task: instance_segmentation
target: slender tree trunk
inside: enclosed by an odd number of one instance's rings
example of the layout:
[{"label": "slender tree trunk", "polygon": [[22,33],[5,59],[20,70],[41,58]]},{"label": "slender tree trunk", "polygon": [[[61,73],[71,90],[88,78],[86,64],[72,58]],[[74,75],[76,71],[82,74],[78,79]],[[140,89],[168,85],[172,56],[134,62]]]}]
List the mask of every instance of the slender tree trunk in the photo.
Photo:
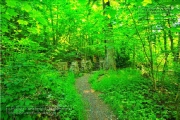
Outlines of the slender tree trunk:
[{"label": "slender tree trunk", "polygon": [[[105,3],[105,2],[106,1],[102,0],[103,2],[103,14],[106,15],[105,8],[106,10],[106,6],[110,6],[110,1],[108,0],[109,1]],[[107,40],[106,39],[104,40],[105,46],[104,45],[105,55],[107,55]],[[105,32],[106,35],[107,33],[106,32],[110,32],[109,31],[105,31]]]},{"label": "slender tree trunk", "polygon": [[[109,69],[117,70],[116,69],[115,54],[114,47],[112,46],[114,42],[111,37],[112,35],[112,25],[110,22],[107,27],[109,28],[103,32],[105,32],[106,39],[105,42],[107,46],[106,45],[105,50],[106,56],[104,64],[104,68],[108,70]],[[103,5],[104,15],[106,15],[106,8],[109,7],[110,7],[110,0],[106,1],[106,2],[103,0]]]},{"label": "slender tree trunk", "polygon": [[59,8],[58,3],[56,7],[57,9],[56,22],[56,40],[59,39],[59,33],[58,35],[59,29],[58,30],[59,27],[59,23],[58,18],[59,20],[59,14],[58,13],[59,9],[57,8]]},{"label": "slender tree trunk", "polygon": [[135,68],[136,58],[136,45],[134,43],[133,48],[133,68]]},{"label": "slender tree trunk", "polygon": [[143,52],[148,62],[150,62],[150,59],[147,53],[146,48],[145,41],[144,43],[143,39],[140,34],[139,30],[138,30],[136,22],[133,16],[133,14],[128,6],[127,7],[127,8],[129,11],[133,21],[135,29],[137,33],[137,35],[139,38],[141,42],[143,50]]},{"label": "slender tree trunk", "polygon": [[155,82],[157,82],[155,78],[154,71],[154,62],[153,55],[153,51],[152,40],[153,42],[152,35],[152,25],[150,23],[149,18],[149,14],[147,10],[147,20],[149,28],[148,27],[146,32],[150,34],[147,39],[148,39],[149,49],[150,54],[149,58],[150,70],[149,70],[151,78],[153,82],[154,91],[155,90],[157,89],[157,83]]},{"label": "slender tree trunk", "polygon": [[175,55],[174,60],[176,62],[180,62],[180,31],[178,34],[178,43],[177,47],[175,51]]},{"label": "slender tree trunk", "polygon": [[50,8],[48,9],[50,9],[51,23],[52,33],[53,41],[53,45],[56,45],[56,40],[54,26],[54,20],[53,16],[52,7],[53,6],[51,2],[51,5],[49,6]]},{"label": "slender tree trunk", "polygon": [[156,80],[154,74],[154,65],[153,67],[154,63],[153,56],[153,52],[152,48],[153,50],[152,46],[152,42],[150,41],[149,42],[150,57],[150,72],[151,78],[154,83],[154,89],[156,90],[157,89]]},{"label": "slender tree trunk", "polygon": [[177,116],[176,120],[180,120],[180,83],[178,87],[177,100],[176,99],[177,102]]},{"label": "slender tree trunk", "polygon": [[[174,47],[174,38],[173,38],[171,30],[168,30],[168,35],[170,40],[171,46],[171,51],[174,57],[173,61],[174,59],[174,62],[178,62],[176,60],[176,53]],[[170,19],[171,15],[170,17],[171,7],[170,5],[170,8],[168,12],[168,15],[166,15],[170,18],[167,19],[168,27],[171,28],[171,24]]]},{"label": "slender tree trunk", "polygon": [[180,62],[180,31],[178,34],[178,48],[177,57],[179,64]]},{"label": "slender tree trunk", "polygon": [[[156,84],[156,80],[154,76],[154,68],[153,64],[154,66],[153,53],[152,40],[151,39],[153,38],[149,37],[148,38],[149,47],[150,55],[150,72],[152,80],[154,83],[154,87],[155,91],[157,87]],[[149,31],[148,29],[148,31],[152,33],[152,30]]]},{"label": "slender tree trunk", "polygon": [[163,81],[164,80],[167,67],[167,61],[169,53],[167,53],[167,44],[166,31],[164,29],[164,49],[165,53],[164,64],[162,73],[162,77],[161,80]]},{"label": "slender tree trunk", "polygon": [[[180,120],[180,69],[177,74],[176,72],[177,75],[175,75],[179,77],[177,78],[178,80],[178,87],[177,98],[176,103],[177,101],[177,118],[175,119]],[[176,58],[178,62],[176,63],[180,64],[180,31],[178,34],[178,48],[177,57]],[[180,65],[179,64],[179,66],[180,66]]]}]

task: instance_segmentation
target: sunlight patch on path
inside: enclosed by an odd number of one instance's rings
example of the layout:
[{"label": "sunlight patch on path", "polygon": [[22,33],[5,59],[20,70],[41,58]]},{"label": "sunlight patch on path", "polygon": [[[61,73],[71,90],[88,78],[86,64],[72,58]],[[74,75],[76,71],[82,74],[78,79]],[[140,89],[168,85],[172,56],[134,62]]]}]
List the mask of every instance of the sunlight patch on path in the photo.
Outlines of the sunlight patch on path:
[{"label": "sunlight patch on path", "polygon": [[94,93],[96,91],[92,89],[90,90],[85,90],[82,92],[87,93]]}]

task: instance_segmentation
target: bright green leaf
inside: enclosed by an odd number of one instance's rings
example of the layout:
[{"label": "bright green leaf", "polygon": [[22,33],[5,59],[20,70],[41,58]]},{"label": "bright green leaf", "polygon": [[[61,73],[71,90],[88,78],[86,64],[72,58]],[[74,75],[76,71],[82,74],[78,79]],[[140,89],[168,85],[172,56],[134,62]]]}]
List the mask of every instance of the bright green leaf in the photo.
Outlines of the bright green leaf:
[{"label": "bright green leaf", "polygon": [[171,28],[169,29],[173,32],[180,32],[180,27],[175,27],[177,28]]},{"label": "bright green leaf", "polygon": [[7,26],[2,26],[1,30],[3,31],[1,32],[8,32],[8,30]]},{"label": "bright green leaf", "polygon": [[5,103],[6,102],[6,98],[4,96],[1,100],[2,103]]},{"label": "bright green leaf", "polygon": [[6,5],[13,8],[14,7],[17,5],[17,0],[6,0],[7,5],[6,3]]},{"label": "bright green leaf", "polygon": [[7,14],[2,14],[2,16],[1,17],[6,19],[9,20],[13,17]]},{"label": "bright green leaf", "polygon": [[104,0],[104,3],[106,3],[110,0]]},{"label": "bright green leaf", "polygon": [[142,4],[143,6],[147,6],[147,4],[152,4],[152,0],[143,0]]},{"label": "bright green leaf", "polygon": [[28,98],[25,102],[26,107],[27,106],[31,104],[32,103],[34,103],[30,100]]},{"label": "bright green leaf", "polygon": [[6,12],[6,14],[10,15],[11,16],[17,16],[17,14],[14,9],[8,8]]},{"label": "bright green leaf", "polygon": [[21,9],[27,12],[30,12],[32,9],[30,5],[28,4],[30,3],[24,2],[23,7],[22,5]]},{"label": "bright green leaf", "polygon": [[23,116],[22,120],[35,120],[29,115],[24,117]]},{"label": "bright green leaf", "polygon": [[39,23],[41,23],[43,25],[47,25],[48,24],[46,19],[42,18],[43,17],[39,17],[38,16],[37,21],[39,21]]},{"label": "bright green leaf", "polygon": [[26,21],[22,20],[18,20],[17,22],[22,25],[27,25],[29,23]]}]

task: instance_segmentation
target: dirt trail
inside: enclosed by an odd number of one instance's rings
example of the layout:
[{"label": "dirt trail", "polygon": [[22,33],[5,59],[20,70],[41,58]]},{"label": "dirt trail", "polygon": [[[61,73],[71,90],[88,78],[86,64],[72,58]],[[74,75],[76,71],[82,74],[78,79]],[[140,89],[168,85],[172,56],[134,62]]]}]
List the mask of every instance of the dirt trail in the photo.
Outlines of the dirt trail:
[{"label": "dirt trail", "polygon": [[109,108],[98,96],[100,93],[96,92],[93,90],[88,82],[88,78],[91,76],[89,74],[85,74],[85,75],[81,77],[76,80],[76,87],[78,91],[82,96],[84,103],[86,115],[84,116],[86,117],[85,120],[116,120],[115,116],[111,110]]}]

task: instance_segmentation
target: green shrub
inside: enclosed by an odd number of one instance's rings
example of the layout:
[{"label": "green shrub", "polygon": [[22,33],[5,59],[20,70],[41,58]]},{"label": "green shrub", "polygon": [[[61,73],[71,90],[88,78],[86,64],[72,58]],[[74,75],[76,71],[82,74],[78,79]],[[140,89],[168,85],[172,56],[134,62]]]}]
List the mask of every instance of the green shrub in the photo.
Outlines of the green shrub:
[{"label": "green shrub", "polygon": [[11,61],[5,66],[3,66],[2,73],[2,86],[1,91],[2,89],[1,100],[1,112],[2,114],[1,119],[7,120],[12,119],[18,120],[19,119],[31,119],[51,119],[56,118],[67,119],[65,118],[74,119],[82,119],[81,111],[83,110],[80,98],[76,92],[74,86],[74,75],[70,73],[67,78],[61,78],[58,71],[52,68],[52,66],[47,64],[48,63],[43,63],[35,64],[35,61],[29,61],[24,59],[23,61],[19,61],[16,59],[18,61]]},{"label": "green shrub", "polygon": [[164,100],[163,99],[167,98],[166,96],[158,92],[152,91],[152,82],[148,79],[142,77],[140,71],[128,68],[116,71],[109,71],[101,77],[96,73],[90,78],[94,80],[91,83],[93,88],[98,91],[102,92],[101,97],[106,103],[110,104],[110,105],[120,120],[144,120],[142,119],[151,120],[155,120],[153,119],[162,120],[171,118],[175,118],[174,117],[176,113],[173,111],[167,106],[166,106],[160,102]]}]

